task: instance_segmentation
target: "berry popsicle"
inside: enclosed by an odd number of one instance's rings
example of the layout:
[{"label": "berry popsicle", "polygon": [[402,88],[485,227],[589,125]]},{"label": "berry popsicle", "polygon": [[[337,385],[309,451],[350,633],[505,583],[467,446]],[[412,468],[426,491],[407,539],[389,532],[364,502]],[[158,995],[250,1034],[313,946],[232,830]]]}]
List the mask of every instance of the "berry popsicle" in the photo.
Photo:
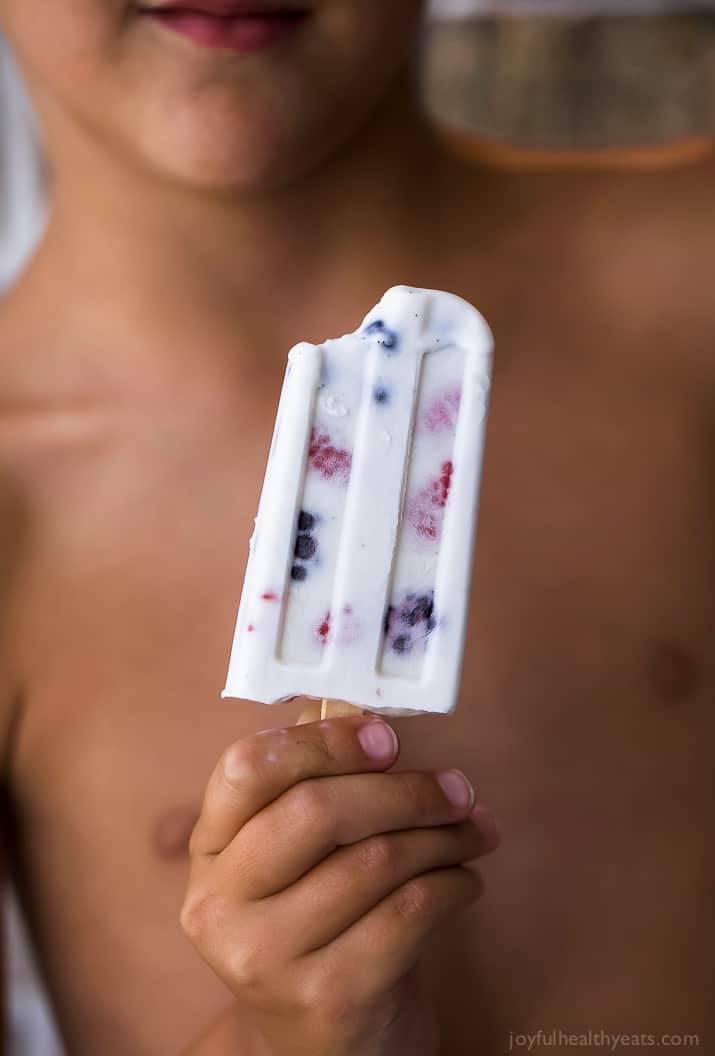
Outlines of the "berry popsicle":
[{"label": "berry popsicle", "polygon": [[398,287],[389,290],[355,333],[317,345],[299,343],[290,352],[247,568],[224,696],[276,703],[299,695],[345,701],[372,712],[394,715],[453,712],[459,687],[470,584],[492,359],[492,336],[482,316],[464,300],[444,292]]}]

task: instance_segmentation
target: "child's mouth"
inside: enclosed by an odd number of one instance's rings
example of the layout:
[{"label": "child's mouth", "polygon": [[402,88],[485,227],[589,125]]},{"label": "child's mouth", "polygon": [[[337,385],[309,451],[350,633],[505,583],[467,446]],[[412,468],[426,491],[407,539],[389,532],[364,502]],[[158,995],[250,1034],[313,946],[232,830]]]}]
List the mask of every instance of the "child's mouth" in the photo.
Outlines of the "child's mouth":
[{"label": "child's mouth", "polygon": [[293,34],[305,23],[311,12],[306,8],[290,8],[262,10],[257,0],[199,0],[177,0],[160,6],[141,6],[140,13],[166,29],[188,38],[200,46],[236,51],[253,52],[267,48]]}]

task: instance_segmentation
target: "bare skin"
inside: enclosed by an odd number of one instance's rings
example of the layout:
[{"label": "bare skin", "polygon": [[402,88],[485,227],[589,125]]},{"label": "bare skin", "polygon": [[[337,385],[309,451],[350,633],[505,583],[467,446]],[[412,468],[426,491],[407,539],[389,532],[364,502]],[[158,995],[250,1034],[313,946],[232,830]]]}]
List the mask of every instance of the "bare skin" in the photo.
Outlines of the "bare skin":
[{"label": "bare skin", "polygon": [[[712,469],[715,387],[711,162],[646,174],[499,171],[453,163],[415,128],[394,143],[385,117],[383,150],[368,151],[358,137],[351,157],[365,157],[269,212],[258,208],[229,227],[224,205],[188,207],[178,194],[157,209],[153,190],[126,189],[97,155],[81,198],[58,179],[55,217],[42,248],[0,314],[0,441],[4,537],[2,720],[6,785],[11,806],[10,853],[70,1054],[165,1056],[186,1050],[232,1002],[231,993],[191,947],[178,923],[187,882],[187,847],[209,775],[225,746],[264,728],[294,724],[304,701],[276,709],[218,699],[284,362],[289,344],[347,331],[394,282],[450,289],[476,302],[494,326],[498,349],[468,647],[460,708],[454,717],[395,720],[402,748],[397,770],[463,769],[501,820],[503,847],[482,866],[487,894],[433,935],[424,958],[449,1056],[495,1056],[508,1050],[510,1031],[698,1032],[705,1050],[712,1035],[707,988],[712,884],[713,517]],[[230,1027],[211,1052],[235,1052]],[[364,131],[373,147],[380,125]]]}]

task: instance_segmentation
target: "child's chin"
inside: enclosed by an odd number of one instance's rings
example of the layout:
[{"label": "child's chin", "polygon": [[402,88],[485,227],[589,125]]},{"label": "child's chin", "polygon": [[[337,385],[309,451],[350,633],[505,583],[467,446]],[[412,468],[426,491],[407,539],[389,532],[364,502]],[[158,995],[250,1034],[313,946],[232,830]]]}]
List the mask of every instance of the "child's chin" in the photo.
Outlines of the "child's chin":
[{"label": "child's chin", "polygon": [[150,169],[190,188],[250,194],[280,189],[296,182],[322,160],[311,143],[302,144],[279,135],[271,136],[263,129],[241,131],[237,126],[223,128],[219,125],[193,128],[176,122],[170,127],[165,126],[134,141],[134,147]]}]

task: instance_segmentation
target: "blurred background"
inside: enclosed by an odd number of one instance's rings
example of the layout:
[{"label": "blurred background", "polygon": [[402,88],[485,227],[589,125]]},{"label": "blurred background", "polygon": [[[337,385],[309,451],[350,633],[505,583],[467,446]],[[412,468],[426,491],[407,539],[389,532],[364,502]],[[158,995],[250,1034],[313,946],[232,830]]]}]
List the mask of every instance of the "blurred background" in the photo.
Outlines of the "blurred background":
[{"label": "blurred background", "polygon": [[428,106],[440,121],[488,139],[514,142],[526,147],[587,148],[653,144],[713,134],[715,130],[715,0],[547,0],[446,0],[436,5],[428,41],[425,90]]},{"label": "blurred background", "polygon": [[[440,123],[475,143],[482,139],[532,148],[547,147],[577,151],[599,148],[665,144],[715,135],[715,0],[434,0],[425,33],[423,92],[427,108]],[[10,54],[0,34],[0,293],[12,280],[43,229],[47,181],[33,117]],[[12,981],[9,997],[8,1052],[13,1056],[60,1056],[61,1051],[35,973],[14,900],[7,895],[9,973]]]}]

